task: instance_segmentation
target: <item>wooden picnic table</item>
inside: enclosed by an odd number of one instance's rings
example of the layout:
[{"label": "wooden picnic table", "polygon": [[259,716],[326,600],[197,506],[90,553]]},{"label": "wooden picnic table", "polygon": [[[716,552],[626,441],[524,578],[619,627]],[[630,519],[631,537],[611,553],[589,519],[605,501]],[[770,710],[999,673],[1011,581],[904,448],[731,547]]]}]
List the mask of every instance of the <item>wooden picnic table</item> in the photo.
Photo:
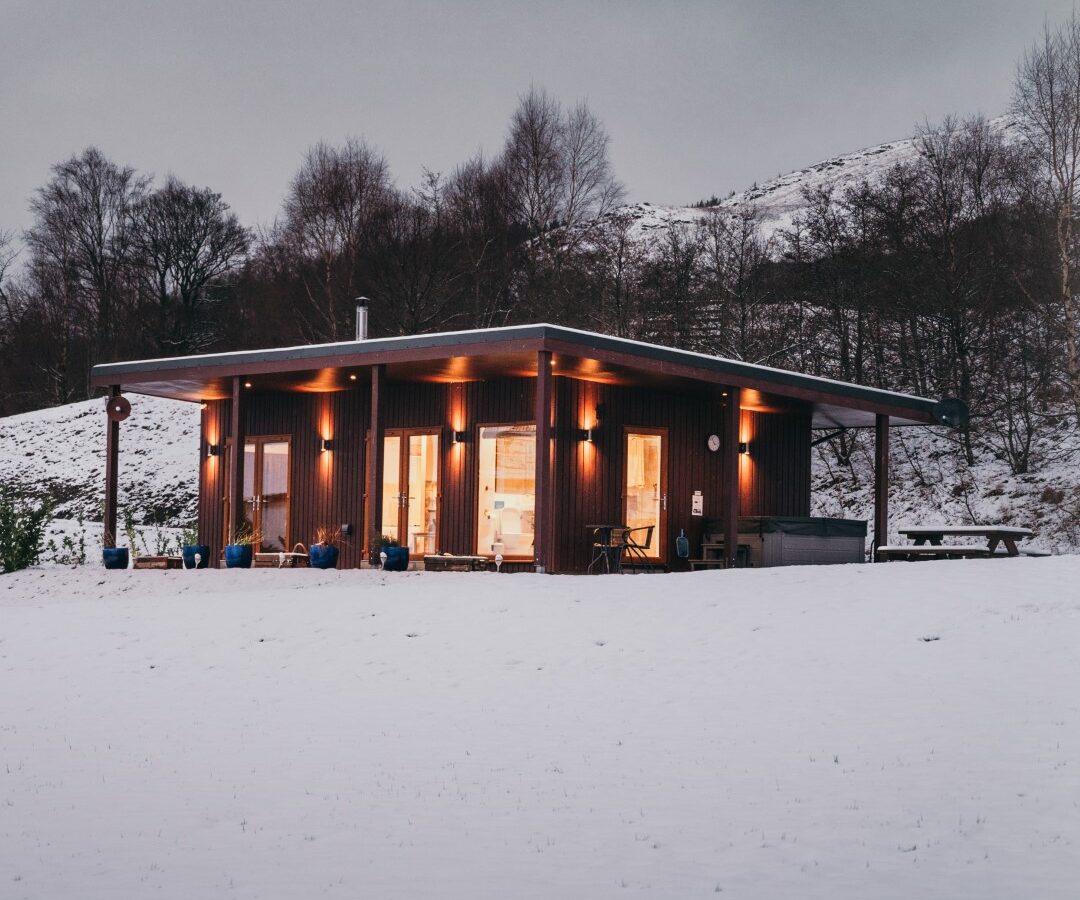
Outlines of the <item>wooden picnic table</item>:
[{"label": "wooden picnic table", "polygon": [[1017,541],[1032,536],[1034,532],[1027,528],[998,525],[925,525],[898,529],[899,533],[913,539],[915,546],[924,546],[928,544],[933,547],[941,547],[944,537],[986,537],[988,555],[992,555],[1000,544],[1004,545],[1008,556],[1019,556],[1020,552],[1017,546]]}]

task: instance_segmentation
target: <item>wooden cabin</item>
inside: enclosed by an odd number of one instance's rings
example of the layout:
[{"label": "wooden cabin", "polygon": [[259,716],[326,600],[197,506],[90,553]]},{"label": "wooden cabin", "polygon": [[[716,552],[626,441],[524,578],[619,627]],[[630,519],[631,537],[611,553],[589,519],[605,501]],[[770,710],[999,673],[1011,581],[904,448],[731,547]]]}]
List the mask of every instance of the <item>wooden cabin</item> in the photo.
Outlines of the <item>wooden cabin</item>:
[{"label": "wooden cabin", "polygon": [[[311,544],[319,527],[351,531],[342,547],[340,566],[359,566],[368,559],[376,536],[385,535],[409,547],[412,557],[434,554],[502,556],[506,567],[551,572],[582,572],[593,557],[591,525],[608,523],[655,527],[645,554],[657,567],[686,568],[674,551],[681,529],[698,548],[704,521],[721,519],[728,564],[734,564],[739,516],[808,516],[810,508],[811,446],[815,434],[847,428],[875,428],[877,439],[876,541],[887,541],[888,428],[941,423],[941,406],[927,399],[573,329],[541,324],[98,365],[92,381],[115,399],[130,391],[202,404],[198,507],[200,539],[218,560],[229,535],[248,520],[262,533],[263,550],[288,550],[297,542]],[[106,546],[114,545],[122,425],[113,415],[108,427],[105,524]]]}]

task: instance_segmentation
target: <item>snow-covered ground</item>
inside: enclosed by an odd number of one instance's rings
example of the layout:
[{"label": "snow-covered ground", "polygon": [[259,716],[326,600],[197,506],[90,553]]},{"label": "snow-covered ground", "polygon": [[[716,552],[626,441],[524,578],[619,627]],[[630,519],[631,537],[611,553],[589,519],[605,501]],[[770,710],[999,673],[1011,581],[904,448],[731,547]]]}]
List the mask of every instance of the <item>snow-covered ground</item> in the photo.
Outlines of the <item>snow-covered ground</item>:
[{"label": "snow-covered ground", "polygon": [[1080,836],[1080,598],[1080,557],[599,577],[292,571],[109,572],[89,568],[32,570],[0,577],[0,895],[6,898],[306,898],[315,896],[489,898],[711,897],[754,898],[1075,898]]},{"label": "snow-covered ground", "polygon": [[[62,519],[101,520],[104,489],[106,422],[103,398],[0,418],[0,479],[35,493],[51,495],[56,502],[55,515]],[[195,517],[197,494],[200,405],[128,393],[133,413],[120,427],[120,509],[130,511],[136,521],[178,525]]]}]

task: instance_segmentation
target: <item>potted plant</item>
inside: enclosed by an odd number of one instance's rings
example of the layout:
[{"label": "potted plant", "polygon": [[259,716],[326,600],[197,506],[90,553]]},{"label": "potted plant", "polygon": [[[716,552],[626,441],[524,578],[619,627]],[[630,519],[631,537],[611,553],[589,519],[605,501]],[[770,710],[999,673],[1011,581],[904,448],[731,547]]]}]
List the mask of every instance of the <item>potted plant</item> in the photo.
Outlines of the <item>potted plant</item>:
[{"label": "potted plant", "polygon": [[380,566],[382,562],[382,555],[387,547],[396,546],[397,542],[393,539],[373,529],[370,533],[370,539],[369,543],[370,549],[369,564],[372,566]]},{"label": "potted plant", "polygon": [[309,550],[309,567],[323,569],[336,568],[339,555],[339,549],[337,545],[341,539],[341,530],[324,527],[318,527],[316,537]]},{"label": "potted plant", "polygon": [[253,562],[254,548],[261,543],[261,535],[255,531],[250,523],[244,523],[233,535],[229,543],[225,548],[225,560],[227,568],[250,568]]},{"label": "potted plant", "polygon": [[183,529],[181,535],[181,552],[184,569],[209,568],[210,550],[209,546],[198,543],[198,526],[194,521]]}]

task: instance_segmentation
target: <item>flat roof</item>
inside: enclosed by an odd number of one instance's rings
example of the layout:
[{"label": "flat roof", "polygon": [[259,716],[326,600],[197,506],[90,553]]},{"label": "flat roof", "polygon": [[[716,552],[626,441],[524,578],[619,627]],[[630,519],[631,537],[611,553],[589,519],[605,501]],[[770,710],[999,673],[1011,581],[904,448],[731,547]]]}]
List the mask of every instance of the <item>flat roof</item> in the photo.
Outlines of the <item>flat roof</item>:
[{"label": "flat roof", "polygon": [[501,377],[535,377],[537,351],[551,351],[555,361],[553,374],[605,383],[708,392],[727,385],[759,392],[744,399],[743,408],[768,407],[781,399],[810,405],[814,428],[869,426],[879,413],[889,416],[891,425],[936,424],[934,400],[640,341],[547,324],[532,324],[504,327],[100,364],[92,369],[93,386],[120,385],[122,390],[192,401],[231,397],[231,379],[238,376],[257,380],[256,389],[313,392],[345,390],[367,381],[371,365],[386,364],[388,381],[466,382]]}]

